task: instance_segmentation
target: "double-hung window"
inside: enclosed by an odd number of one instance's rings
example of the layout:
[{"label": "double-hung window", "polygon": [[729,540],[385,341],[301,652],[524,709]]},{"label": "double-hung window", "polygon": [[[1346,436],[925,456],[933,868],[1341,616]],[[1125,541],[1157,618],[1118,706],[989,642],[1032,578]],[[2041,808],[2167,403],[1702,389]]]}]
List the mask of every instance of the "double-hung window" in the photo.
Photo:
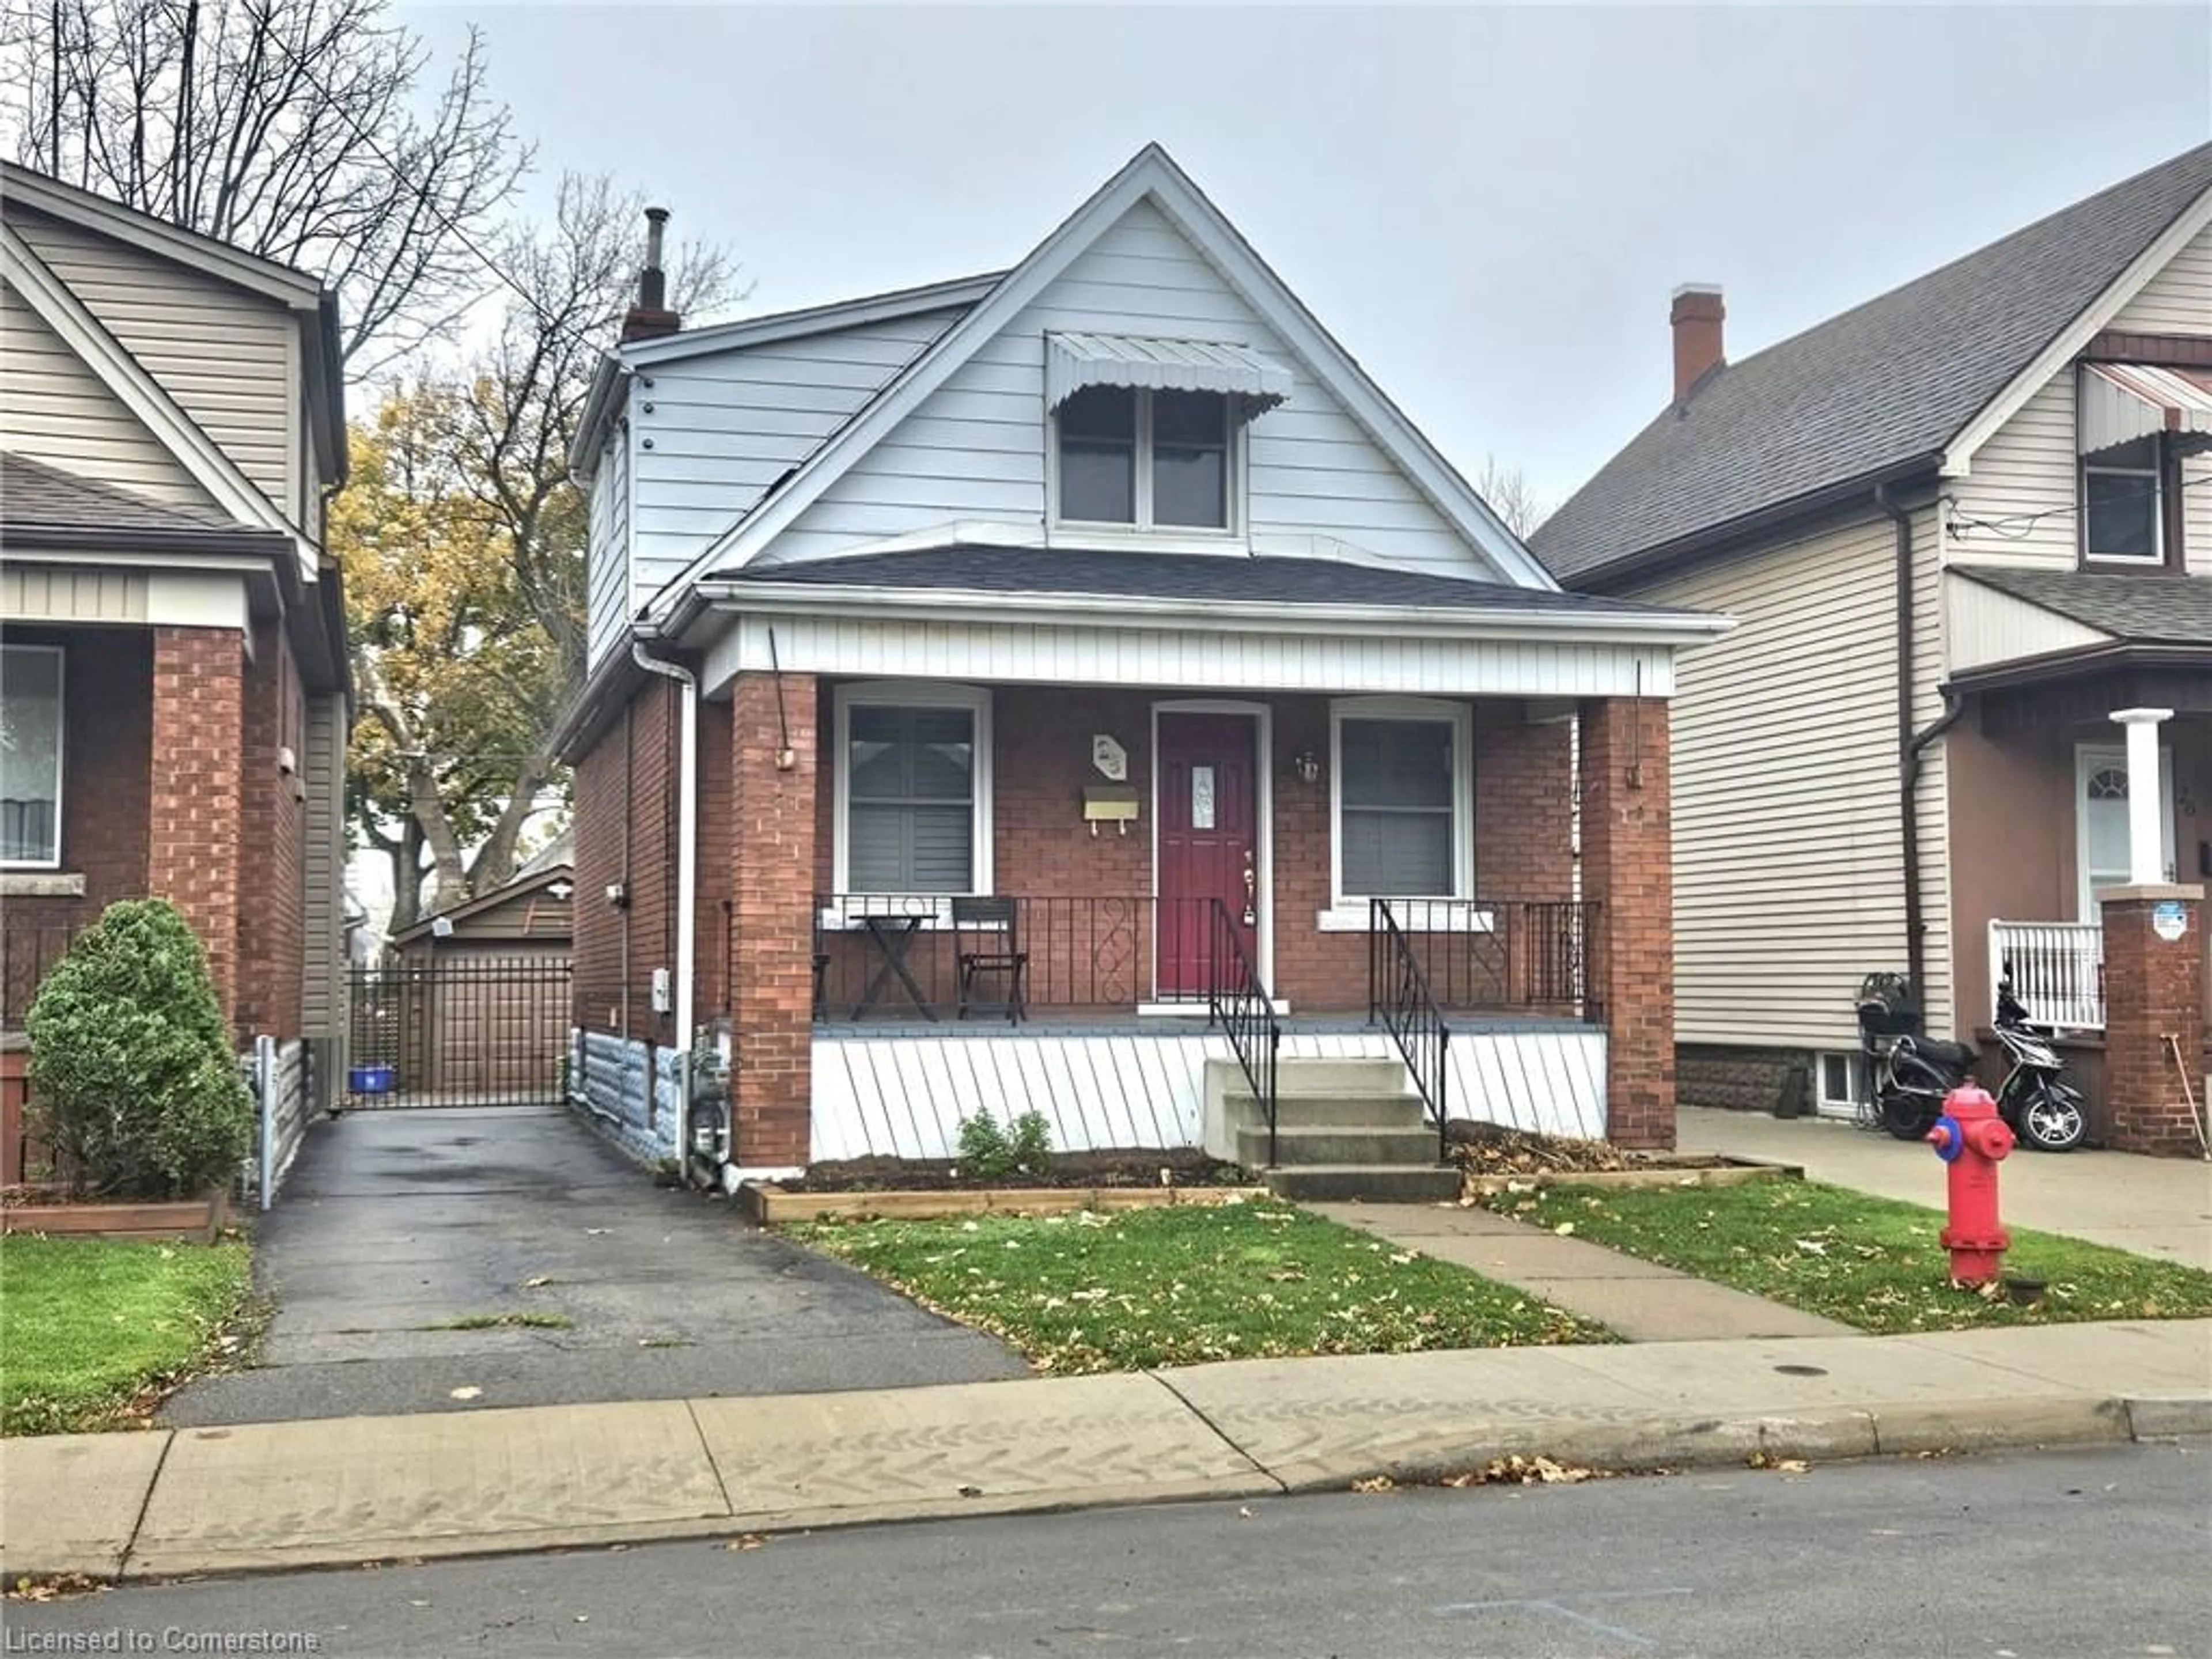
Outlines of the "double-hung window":
[{"label": "double-hung window", "polygon": [[945,896],[990,890],[989,705],[987,692],[956,686],[860,686],[840,689],[837,707],[836,876],[841,893]]},{"label": "double-hung window", "polygon": [[27,869],[59,868],[64,721],[63,653],[58,647],[0,645],[0,866]]},{"label": "double-hung window", "polygon": [[1057,410],[1057,518],[1062,523],[1179,532],[1226,532],[1235,528],[1233,492],[1237,429],[1227,396],[1214,392],[1142,390],[1100,385],[1086,386],[1066,398]]},{"label": "double-hung window", "polygon": [[1470,727],[1466,707],[1449,703],[1396,699],[1346,699],[1334,704],[1332,714],[1334,910],[1343,921],[1365,926],[1365,901],[1373,898],[1443,899],[1469,896],[1473,831]]},{"label": "double-hung window", "polygon": [[2154,435],[2103,449],[2082,461],[2083,558],[2094,562],[2156,565],[2164,563],[2162,471],[2159,440]]}]

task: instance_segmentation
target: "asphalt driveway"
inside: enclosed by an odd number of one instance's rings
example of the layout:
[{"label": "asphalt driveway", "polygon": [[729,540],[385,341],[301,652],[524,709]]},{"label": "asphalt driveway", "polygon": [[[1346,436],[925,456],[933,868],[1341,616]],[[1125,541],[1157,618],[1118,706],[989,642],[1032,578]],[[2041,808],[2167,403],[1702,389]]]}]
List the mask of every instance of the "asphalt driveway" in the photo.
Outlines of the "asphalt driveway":
[{"label": "asphalt driveway", "polygon": [[[1018,1355],[995,1340],[932,1315],[860,1274],[746,1226],[722,1200],[659,1188],[568,1113],[554,1108],[359,1112],[314,1127],[275,1208],[258,1226],[256,1284],[277,1306],[258,1368],[191,1383],[169,1402],[167,1421],[198,1425],[579,1402],[853,1389],[984,1380],[1028,1374]],[[501,1315],[537,1316],[538,1325],[483,1323]]]}]

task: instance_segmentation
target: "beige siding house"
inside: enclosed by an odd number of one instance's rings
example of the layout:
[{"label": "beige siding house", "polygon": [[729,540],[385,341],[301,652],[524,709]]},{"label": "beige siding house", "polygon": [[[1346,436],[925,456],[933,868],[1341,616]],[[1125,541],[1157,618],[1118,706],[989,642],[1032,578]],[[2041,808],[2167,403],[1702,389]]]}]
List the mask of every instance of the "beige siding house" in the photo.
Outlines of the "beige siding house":
[{"label": "beige siding house", "polygon": [[0,689],[9,709],[9,744],[0,757],[0,1076],[22,1063],[21,1018],[46,968],[111,901],[155,895],[175,901],[204,940],[239,1045],[268,1036],[285,1050],[283,1075],[327,1086],[343,1067],[343,761],[350,709],[338,572],[322,550],[323,484],[343,481],[345,458],[335,301],[314,279],[12,166],[0,166]]},{"label": "beige siding house", "polygon": [[1967,1038],[1990,1021],[1995,964],[2009,962],[2035,1012],[2084,1029],[2101,1020],[2094,892],[2126,875],[2125,768],[2112,712],[2140,704],[2174,711],[2163,730],[2169,868],[2192,879],[2212,856],[2212,145],[2188,152],[1740,363],[1726,360],[1719,290],[1686,289],[1674,300],[1675,388],[1668,407],[1534,535],[1531,544],[1569,586],[1729,614],[1738,631],[1681,662],[1675,708],[1678,1036],[1683,1099],[1737,1107],[1849,1112],[1859,1080],[1855,993],[1869,971],[1910,974],[1931,1031]]}]

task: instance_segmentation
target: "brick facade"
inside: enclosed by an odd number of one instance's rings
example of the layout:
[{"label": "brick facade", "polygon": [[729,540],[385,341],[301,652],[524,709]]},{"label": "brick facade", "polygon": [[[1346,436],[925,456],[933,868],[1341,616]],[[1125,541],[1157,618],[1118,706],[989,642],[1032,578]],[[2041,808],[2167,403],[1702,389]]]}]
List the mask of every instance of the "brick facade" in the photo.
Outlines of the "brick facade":
[{"label": "brick facade", "polygon": [[[655,1013],[651,1006],[652,970],[675,965],[678,748],[680,741],[679,692],[673,684],[656,678],[644,685],[575,763],[575,877],[574,969],[576,1022],[586,1030],[619,1033],[664,1047],[674,1041],[674,1013]],[[608,902],[607,890],[620,883],[628,896],[622,908]]]},{"label": "brick facade", "polygon": [[240,919],[246,665],[242,635],[228,629],[161,626],[153,629],[148,891],[174,902],[205,945],[226,1020],[234,1020],[239,1010]]},{"label": "brick facade", "polygon": [[1584,895],[1601,906],[1595,975],[1609,1035],[1607,1093],[1610,1139],[1629,1146],[1671,1148],[1675,1138],[1674,967],[1672,936],[1671,823],[1668,707],[1663,701],[1594,698],[1583,704],[1581,771]]},{"label": "brick facade", "polygon": [[[2106,893],[2102,907],[2105,959],[2106,1098],[2113,1150],[2191,1158],[2200,1151],[2189,1095],[2201,1082],[2204,963],[2203,889],[2193,886],[2113,889]],[[2154,924],[2161,912],[2180,917],[2181,931],[2173,939],[2161,939]],[[2179,1038],[2181,1062],[2167,1045],[2168,1036]]]},{"label": "brick facade", "polygon": [[[241,1041],[263,1033],[284,1040],[301,1033],[305,942],[305,876],[307,818],[304,780],[307,720],[304,693],[289,640],[279,623],[266,618],[256,625],[242,692],[244,731],[241,755],[240,840],[252,851],[252,898],[237,915],[240,962],[236,1022]],[[291,770],[280,764],[283,750],[290,752]]]},{"label": "brick facade", "polygon": [[745,672],[737,677],[730,707],[729,822],[732,831],[734,1083],[736,1106],[734,1161],[749,1168],[803,1166],[809,1159],[811,1075],[813,895],[800,873],[817,868],[817,686],[810,675]]}]

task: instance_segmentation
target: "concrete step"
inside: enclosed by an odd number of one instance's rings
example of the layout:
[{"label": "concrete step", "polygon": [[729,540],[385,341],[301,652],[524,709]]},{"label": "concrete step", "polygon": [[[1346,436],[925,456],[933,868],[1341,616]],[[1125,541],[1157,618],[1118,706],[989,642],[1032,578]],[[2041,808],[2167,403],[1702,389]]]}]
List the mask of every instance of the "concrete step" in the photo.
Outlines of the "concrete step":
[{"label": "concrete step", "polygon": [[1278,1059],[1276,1083],[1278,1098],[1344,1094],[1357,1096],[1410,1093],[1410,1082],[1402,1060],[1394,1056],[1386,1058],[1337,1058],[1303,1057]]},{"label": "concrete step", "polygon": [[[1418,1094],[1382,1092],[1294,1095],[1278,1092],[1277,1121],[1281,1126],[1398,1127],[1421,1123],[1425,1112]],[[1265,1122],[1256,1098],[1249,1090],[1224,1094],[1224,1104],[1239,1124]]]},{"label": "concrete step", "polygon": [[1358,1200],[1376,1202],[1443,1203],[1458,1196],[1461,1176],[1455,1168],[1431,1166],[1380,1166],[1370,1164],[1289,1165],[1265,1172],[1264,1182],[1279,1195],[1296,1200]]},{"label": "concrete step", "polygon": [[[1418,1125],[1391,1127],[1291,1124],[1279,1121],[1273,1162],[1279,1166],[1345,1165],[1435,1166],[1437,1155],[1437,1138],[1434,1128]],[[1239,1130],[1239,1163],[1249,1170],[1268,1165],[1269,1138],[1264,1124]]]}]

